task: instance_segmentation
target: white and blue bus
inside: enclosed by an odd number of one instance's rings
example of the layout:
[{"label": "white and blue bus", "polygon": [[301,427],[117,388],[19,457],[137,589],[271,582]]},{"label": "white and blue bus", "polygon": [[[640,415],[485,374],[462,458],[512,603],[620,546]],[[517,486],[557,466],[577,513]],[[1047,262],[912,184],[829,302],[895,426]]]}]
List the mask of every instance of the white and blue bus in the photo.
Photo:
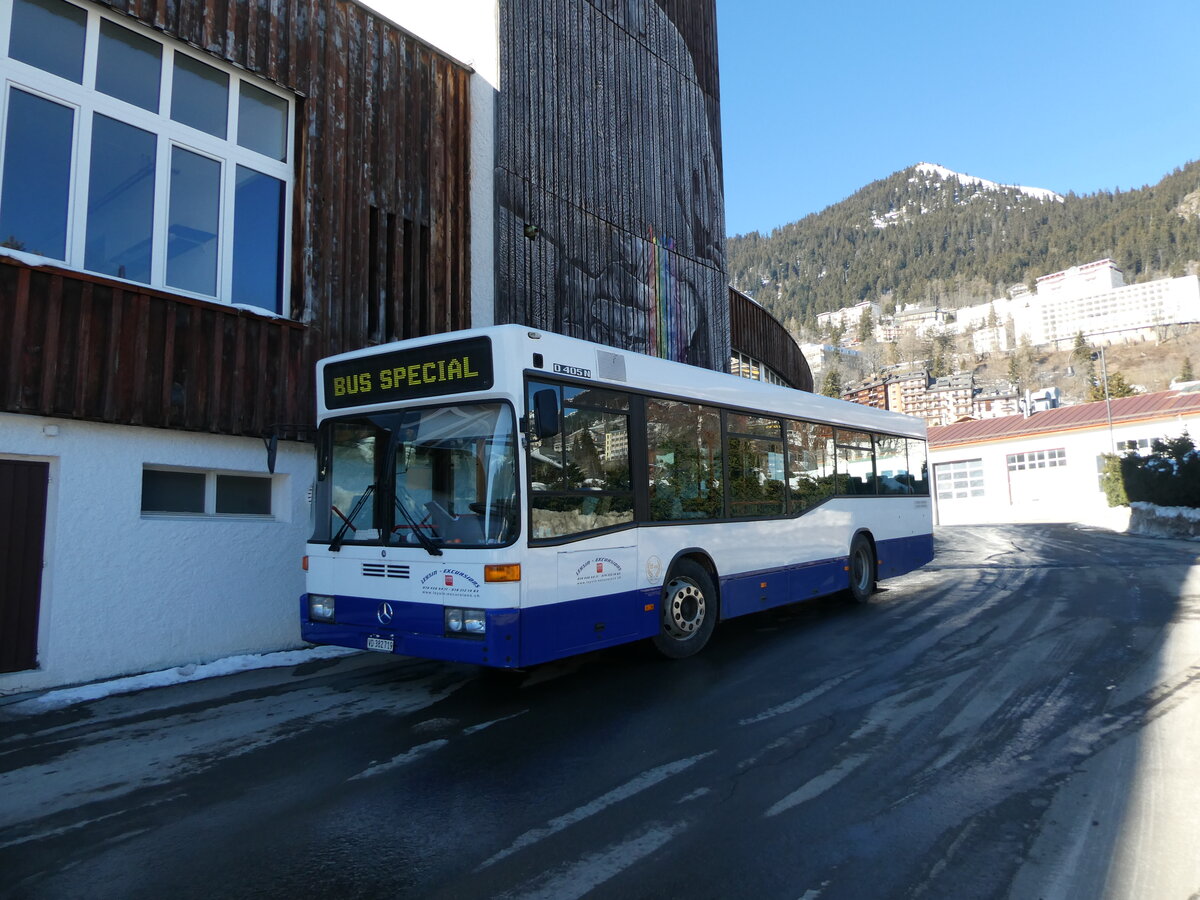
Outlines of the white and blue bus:
[{"label": "white and blue bus", "polygon": [[836,591],[864,601],[880,579],[912,571],[934,555],[924,423],[918,419],[510,324],[407,341],[331,357],[318,363],[316,524],[306,555],[307,593],[301,598],[302,636],[312,642],[513,669],[647,637],[668,658],[687,657],[704,647],[718,621]]}]

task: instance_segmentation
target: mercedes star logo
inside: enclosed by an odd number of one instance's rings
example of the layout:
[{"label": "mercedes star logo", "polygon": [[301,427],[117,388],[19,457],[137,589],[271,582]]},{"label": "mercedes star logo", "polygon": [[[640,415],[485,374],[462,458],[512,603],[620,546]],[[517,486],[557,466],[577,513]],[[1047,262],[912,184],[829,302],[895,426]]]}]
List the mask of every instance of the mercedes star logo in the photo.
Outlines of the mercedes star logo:
[{"label": "mercedes star logo", "polygon": [[377,612],[377,618],[380,623],[384,625],[388,625],[392,622],[394,615],[394,610],[390,603],[385,601],[380,603]]}]

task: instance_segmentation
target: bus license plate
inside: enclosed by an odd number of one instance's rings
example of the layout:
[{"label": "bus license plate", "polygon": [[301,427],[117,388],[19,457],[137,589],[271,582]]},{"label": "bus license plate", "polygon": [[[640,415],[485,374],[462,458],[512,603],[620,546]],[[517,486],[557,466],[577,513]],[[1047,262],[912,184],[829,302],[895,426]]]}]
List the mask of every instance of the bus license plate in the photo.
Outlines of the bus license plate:
[{"label": "bus license plate", "polygon": [[390,638],[368,637],[366,641],[366,649],[391,653],[394,648],[394,640]]}]

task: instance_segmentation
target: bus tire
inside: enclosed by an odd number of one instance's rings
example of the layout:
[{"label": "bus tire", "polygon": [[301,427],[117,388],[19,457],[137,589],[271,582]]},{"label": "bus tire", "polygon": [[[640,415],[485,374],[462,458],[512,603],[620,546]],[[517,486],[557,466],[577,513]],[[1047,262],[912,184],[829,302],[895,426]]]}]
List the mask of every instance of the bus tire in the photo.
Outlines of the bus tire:
[{"label": "bus tire", "polygon": [[707,570],[694,560],[684,558],[676,564],[664,587],[662,598],[662,611],[659,634],[651,639],[658,653],[670,659],[681,659],[694,655],[706,645],[715,627],[718,611],[718,599],[713,579]]},{"label": "bus tire", "polygon": [[873,543],[866,535],[860,533],[855,536],[851,543],[848,562],[849,578],[849,595],[852,601],[860,604],[868,601],[876,586],[876,564]]}]

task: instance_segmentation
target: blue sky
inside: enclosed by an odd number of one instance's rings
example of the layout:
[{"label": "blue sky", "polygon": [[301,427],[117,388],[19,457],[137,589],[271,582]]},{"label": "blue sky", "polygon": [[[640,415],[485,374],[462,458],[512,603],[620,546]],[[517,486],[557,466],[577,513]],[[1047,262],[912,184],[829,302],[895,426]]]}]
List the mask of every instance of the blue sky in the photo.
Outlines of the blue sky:
[{"label": "blue sky", "polygon": [[727,233],[764,232],[840,201],[867,183],[924,160],[998,182],[1084,193],[1153,183],[1183,163],[1200,157],[1200,0],[931,0],[918,4],[876,0],[717,0]]}]

